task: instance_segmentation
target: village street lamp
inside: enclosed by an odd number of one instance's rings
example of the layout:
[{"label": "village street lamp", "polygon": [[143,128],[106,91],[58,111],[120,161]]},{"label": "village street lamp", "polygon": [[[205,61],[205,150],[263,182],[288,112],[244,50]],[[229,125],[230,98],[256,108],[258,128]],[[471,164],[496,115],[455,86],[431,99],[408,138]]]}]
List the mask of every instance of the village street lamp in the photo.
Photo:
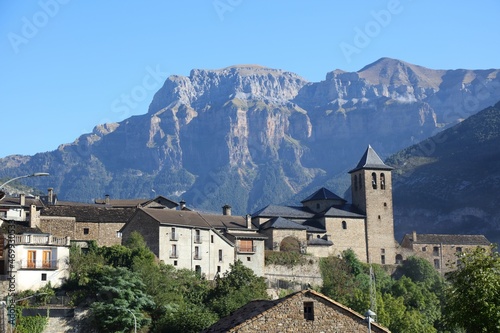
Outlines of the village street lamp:
[{"label": "village street lamp", "polygon": [[134,333],[137,333],[137,322],[136,317],[132,310],[131,310],[127,308],[121,308],[121,309],[129,311],[132,315],[134,319]]},{"label": "village street lamp", "polygon": [[371,333],[371,322],[375,321],[374,320],[372,317],[376,316],[376,313],[372,311],[369,308],[365,314],[365,319],[368,323],[368,332]]},{"label": "village street lamp", "polygon": [[7,184],[11,182],[22,178],[35,177],[45,176],[49,176],[49,173],[41,172],[37,172],[32,174],[20,176],[12,178],[0,185],[0,190]]}]

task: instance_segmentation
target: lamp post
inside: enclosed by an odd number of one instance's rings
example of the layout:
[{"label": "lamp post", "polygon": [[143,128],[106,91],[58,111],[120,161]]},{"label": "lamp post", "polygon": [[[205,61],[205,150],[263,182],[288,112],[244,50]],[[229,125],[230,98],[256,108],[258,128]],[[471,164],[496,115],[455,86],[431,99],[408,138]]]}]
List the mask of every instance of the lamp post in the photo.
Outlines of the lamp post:
[{"label": "lamp post", "polygon": [[370,309],[366,311],[365,315],[365,319],[368,323],[368,332],[371,333],[371,322],[375,321],[374,320],[372,317],[376,316],[376,313],[372,311]]},{"label": "lamp post", "polygon": [[127,308],[120,308],[128,311],[132,314],[132,315],[134,319],[134,333],[137,333],[137,322],[136,317],[132,310],[131,310]]},{"label": "lamp post", "polygon": [[49,176],[49,173],[41,172],[37,172],[32,174],[20,176],[12,178],[0,185],[0,189],[1,189],[7,184],[13,181],[18,179],[32,177]]}]

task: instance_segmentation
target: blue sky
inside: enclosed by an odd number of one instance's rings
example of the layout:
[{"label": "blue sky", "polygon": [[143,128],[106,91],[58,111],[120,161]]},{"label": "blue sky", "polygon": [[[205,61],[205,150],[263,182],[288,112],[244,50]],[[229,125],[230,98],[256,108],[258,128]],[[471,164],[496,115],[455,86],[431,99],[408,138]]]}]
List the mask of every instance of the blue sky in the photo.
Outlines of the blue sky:
[{"label": "blue sky", "polygon": [[55,150],[60,144],[73,142],[80,135],[90,132],[97,124],[122,120],[134,115],[146,113],[151,99],[168,75],[188,75],[192,68],[215,69],[238,64],[255,64],[292,71],[311,81],[323,80],[327,72],[337,69],[355,71],[382,57],[391,57],[434,69],[477,69],[500,68],[500,37],[498,23],[500,2],[492,0],[478,2],[464,1],[396,0],[374,1],[280,1],[248,0],[118,1],[41,0],[37,1],[1,1],[0,6],[0,103],[2,132],[1,157],[13,154],[32,155],[36,153]]}]

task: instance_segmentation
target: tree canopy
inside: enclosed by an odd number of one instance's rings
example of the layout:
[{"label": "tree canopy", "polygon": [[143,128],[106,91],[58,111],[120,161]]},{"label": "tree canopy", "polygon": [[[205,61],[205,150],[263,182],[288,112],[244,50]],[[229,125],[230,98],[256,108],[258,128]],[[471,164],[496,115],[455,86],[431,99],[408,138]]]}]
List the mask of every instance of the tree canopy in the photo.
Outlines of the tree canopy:
[{"label": "tree canopy", "polygon": [[446,291],[446,295],[447,301],[445,306],[446,320],[449,325],[453,327],[461,327],[465,329],[469,332],[500,332],[500,256],[493,245],[490,249],[477,247],[474,251],[462,253],[459,258],[461,262],[458,266],[456,270],[447,274],[447,278],[450,284]]}]

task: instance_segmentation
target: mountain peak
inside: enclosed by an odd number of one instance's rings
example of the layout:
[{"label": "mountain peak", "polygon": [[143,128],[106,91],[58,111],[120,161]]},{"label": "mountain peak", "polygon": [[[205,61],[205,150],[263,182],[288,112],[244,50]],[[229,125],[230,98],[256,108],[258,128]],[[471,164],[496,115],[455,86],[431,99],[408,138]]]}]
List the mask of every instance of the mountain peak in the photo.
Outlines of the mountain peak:
[{"label": "mountain peak", "polygon": [[396,59],[384,57],[364,67],[356,73],[362,78],[373,84],[382,84],[387,85],[391,84],[400,85],[407,85],[415,87],[438,89],[445,71],[443,70],[434,70],[424,67],[416,65]]}]

